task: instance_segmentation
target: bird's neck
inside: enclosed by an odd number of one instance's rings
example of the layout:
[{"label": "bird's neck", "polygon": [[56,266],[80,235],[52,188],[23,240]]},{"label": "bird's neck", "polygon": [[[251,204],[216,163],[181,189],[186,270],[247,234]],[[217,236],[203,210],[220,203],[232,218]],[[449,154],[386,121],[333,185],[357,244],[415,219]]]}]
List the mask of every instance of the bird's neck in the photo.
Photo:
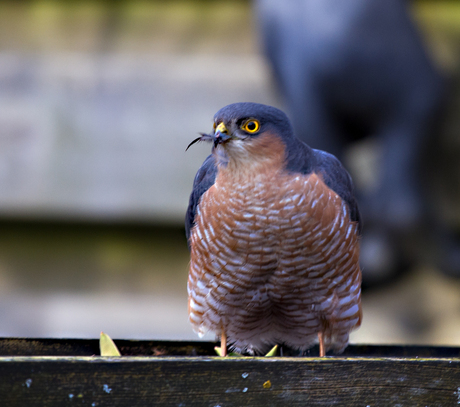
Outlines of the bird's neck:
[{"label": "bird's neck", "polygon": [[249,140],[233,140],[229,143],[225,145],[223,153],[215,150],[216,160],[219,170],[218,174],[227,178],[232,178],[236,180],[243,179],[247,180],[257,178],[266,174],[283,171],[286,165],[286,146],[280,138],[271,134],[265,134]]}]

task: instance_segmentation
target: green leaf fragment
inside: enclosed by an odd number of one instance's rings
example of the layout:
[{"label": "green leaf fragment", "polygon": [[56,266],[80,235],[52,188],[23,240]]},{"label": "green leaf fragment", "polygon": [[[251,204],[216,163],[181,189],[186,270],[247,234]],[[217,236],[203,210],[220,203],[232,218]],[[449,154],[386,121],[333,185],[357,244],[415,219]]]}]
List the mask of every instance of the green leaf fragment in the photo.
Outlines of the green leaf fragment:
[{"label": "green leaf fragment", "polygon": [[267,357],[272,357],[277,355],[278,345],[276,345],[264,356]]},{"label": "green leaf fragment", "polygon": [[[222,349],[223,348],[215,346],[214,349],[217,355],[222,357]],[[236,352],[231,352],[226,355],[229,357],[242,357],[242,355]]]},{"label": "green leaf fragment", "polygon": [[121,354],[113,341],[110,337],[110,336],[102,332],[101,331],[100,338],[100,348],[101,356],[121,356]]}]

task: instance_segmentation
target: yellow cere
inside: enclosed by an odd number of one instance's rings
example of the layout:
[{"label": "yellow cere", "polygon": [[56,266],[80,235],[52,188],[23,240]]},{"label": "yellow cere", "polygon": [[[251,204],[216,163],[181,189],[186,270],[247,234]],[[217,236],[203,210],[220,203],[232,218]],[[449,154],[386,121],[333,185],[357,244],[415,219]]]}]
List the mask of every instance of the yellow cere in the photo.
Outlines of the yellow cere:
[{"label": "yellow cere", "polygon": [[222,122],[217,125],[216,131],[220,131],[220,133],[227,133],[227,129],[224,123]]}]

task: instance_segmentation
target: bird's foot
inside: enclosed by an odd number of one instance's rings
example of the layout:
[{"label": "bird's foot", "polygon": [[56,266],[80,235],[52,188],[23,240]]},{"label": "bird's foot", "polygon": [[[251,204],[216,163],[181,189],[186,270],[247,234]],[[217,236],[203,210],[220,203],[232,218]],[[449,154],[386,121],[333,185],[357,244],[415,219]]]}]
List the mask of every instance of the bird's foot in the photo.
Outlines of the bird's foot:
[{"label": "bird's foot", "polygon": [[323,332],[318,332],[319,348],[319,356],[321,357],[325,357],[326,355],[325,349],[324,340]]},{"label": "bird's foot", "polygon": [[[223,356],[234,357],[242,357],[243,355],[239,353],[235,352],[225,353],[223,352],[223,348],[221,347],[216,346],[214,349],[217,355],[223,357]],[[279,345],[275,345],[268,353],[263,356],[266,357],[272,357],[277,356],[278,346]]]},{"label": "bird's foot", "polygon": [[227,356],[227,339],[226,335],[224,331],[222,331],[221,338],[221,345],[220,347],[216,347],[214,348],[216,352],[219,356],[223,357]]}]

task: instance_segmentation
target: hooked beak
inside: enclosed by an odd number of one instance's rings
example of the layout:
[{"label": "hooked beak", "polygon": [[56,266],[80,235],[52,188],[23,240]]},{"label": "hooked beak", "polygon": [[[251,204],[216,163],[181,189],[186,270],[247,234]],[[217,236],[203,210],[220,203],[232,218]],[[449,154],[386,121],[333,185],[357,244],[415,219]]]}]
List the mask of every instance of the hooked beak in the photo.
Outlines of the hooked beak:
[{"label": "hooked beak", "polygon": [[230,139],[231,137],[228,133],[228,131],[226,127],[222,121],[216,128],[213,139],[213,144],[215,149],[219,143],[220,144]]},{"label": "hooked beak", "polygon": [[186,151],[194,144],[201,141],[212,141],[215,149],[219,143],[220,144],[230,139],[231,137],[224,123],[220,123],[216,128],[214,134],[210,134],[200,133],[200,137],[196,138],[190,143],[186,149]]}]

